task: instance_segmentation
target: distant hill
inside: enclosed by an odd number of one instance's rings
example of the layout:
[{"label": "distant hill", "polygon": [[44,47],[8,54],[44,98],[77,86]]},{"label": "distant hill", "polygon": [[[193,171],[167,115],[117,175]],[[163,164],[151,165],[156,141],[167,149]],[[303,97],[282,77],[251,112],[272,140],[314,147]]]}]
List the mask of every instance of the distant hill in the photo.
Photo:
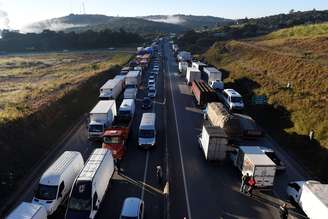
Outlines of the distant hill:
[{"label": "distant hill", "polygon": [[116,30],[123,29],[129,32],[147,33],[154,32],[182,32],[191,29],[200,29],[206,27],[212,28],[219,25],[228,24],[232,20],[209,16],[176,15],[168,16],[170,15],[159,15],[140,17],[117,17],[101,15],[85,15],[71,14],[67,16],[46,20],[34,23],[27,26],[22,29],[23,32],[42,32],[42,30],[47,29],[55,31],[74,31],[79,32],[87,30],[93,30],[98,31],[106,29]]},{"label": "distant hill", "polygon": [[205,28],[203,27],[212,28],[223,25],[231,24],[235,21],[232,20],[218,17],[210,16],[199,16],[189,15],[178,14],[174,15],[157,15],[143,16],[144,19],[159,22],[169,23],[176,24],[192,29],[202,29]]}]

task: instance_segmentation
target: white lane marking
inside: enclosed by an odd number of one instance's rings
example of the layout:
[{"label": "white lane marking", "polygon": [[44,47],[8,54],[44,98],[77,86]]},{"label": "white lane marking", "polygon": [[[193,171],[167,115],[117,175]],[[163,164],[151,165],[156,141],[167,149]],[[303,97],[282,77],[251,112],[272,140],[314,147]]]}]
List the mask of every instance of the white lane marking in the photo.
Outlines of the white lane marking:
[{"label": "white lane marking", "polygon": [[185,196],[186,200],[187,207],[188,219],[191,219],[191,213],[189,201],[188,191],[187,186],[185,173],[184,164],[182,153],[181,146],[180,134],[177,119],[176,108],[172,88],[171,75],[169,70],[169,78],[171,91],[171,95],[173,104],[173,108],[175,117],[175,123],[177,131],[178,143],[179,153],[180,157],[180,161],[182,169],[183,180]]},{"label": "white lane marking", "polygon": [[145,187],[147,176],[148,167],[149,157],[149,151],[147,151],[146,154],[146,162],[144,172],[143,183],[142,187],[141,198],[139,199],[144,200]]}]

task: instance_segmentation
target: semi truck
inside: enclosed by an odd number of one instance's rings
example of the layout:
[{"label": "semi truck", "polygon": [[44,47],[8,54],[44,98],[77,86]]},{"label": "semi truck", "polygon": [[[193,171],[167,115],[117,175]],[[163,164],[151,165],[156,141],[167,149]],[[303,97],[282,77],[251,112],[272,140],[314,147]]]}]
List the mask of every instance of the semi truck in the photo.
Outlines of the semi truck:
[{"label": "semi truck", "polygon": [[226,158],[226,154],[229,148],[228,143],[229,142],[228,137],[224,131],[224,130],[218,127],[211,126],[211,124],[205,122],[203,126],[201,134],[198,138],[199,145],[203,152],[205,159],[209,161],[221,161],[225,159]]},{"label": "semi truck", "polygon": [[126,74],[125,83],[127,88],[137,88],[139,85],[141,81],[141,76],[140,71],[129,71],[127,75]]},{"label": "semi truck", "polygon": [[260,147],[256,146],[239,146],[234,155],[232,155],[232,159],[234,164],[240,171],[244,175],[249,174],[250,176],[254,176],[256,183],[256,188],[268,188],[273,187],[276,170],[276,166],[274,162],[262,151]]},{"label": "semi truck", "polygon": [[112,80],[108,80],[100,89],[99,101],[100,100],[105,100],[116,99],[119,97],[123,90],[124,86],[124,80],[120,79],[110,79]]},{"label": "semi truck", "polygon": [[115,117],[111,127],[106,130],[103,136],[103,142],[102,147],[104,148],[111,149],[114,159],[122,159],[125,153],[126,149],[125,145],[129,136],[130,131],[133,120],[135,109],[135,100],[131,99],[124,99],[119,109],[118,115]]},{"label": "semi truck", "polygon": [[202,72],[204,68],[205,67],[208,65],[199,61],[194,61],[193,63],[192,61],[192,66],[193,68],[197,68],[198,70]]},{"label": "semi truck", "polygon": [[126,88],[124,92],[124,99],[136,99],[138,89],[136,88]]},{"label": "semi truck", "polygon": [[88,135],[89,140],[94,140],[101,139],[104,132],[106,128],[107,128],[111,125],[114,118],[117,114],[116,105],[115,100],[103,100],[98,102],[96,106],[93,108],[89,114]]},{"label": "semi truck", "polygon": [[178,53],[177,57],[177,61],[180,62],[180,61],[191,62],[192,58],[192,56],[190,52],[184,51],[182,51]]},{"label": "semi truck", "polygon": [[205,117],[210,121],[213,126],[217,126],[223,128],[228,136],[232,139],[241,138],[254,138],[259,137],[263,135],[263,131],[259,128],[254,120],[250,116],[242,114],[231,113],[226,109],[222,103],[216,102],[211,103],[207,104],[206,116]]},{"label": "semi truck", "polygon": [[208,83],[213,89],[222,91],[224,88],[224,86],[222,72],[217,69],[214,67],[204,67],[203,70],[204,74],[205,72],[206,79],[208,82]]},{"label": "semi truck", "polygon": [[201,73],[197,68],[187,67],[186,78],[186,83],[189,85],[191,85],[192,81],[197,80],[201,80]]},{"label": "semi truck", "polygon": [[328,184],[323,184],[317,181],[310,180],[308,181],[295,181],[288,183],[287,192],[290,199],[300,206],[308,218],[315,219],[320,219],[328,217]]},{"label": "semi truck", "polygon": [[217,96],[214,90],[208,86],[205,82],[201,80],[199,81],[194,80],[192,83],[191,90],[196,100],[197,104],[197,105],[202,107],[206,105],[207,103],[217,101]]}]

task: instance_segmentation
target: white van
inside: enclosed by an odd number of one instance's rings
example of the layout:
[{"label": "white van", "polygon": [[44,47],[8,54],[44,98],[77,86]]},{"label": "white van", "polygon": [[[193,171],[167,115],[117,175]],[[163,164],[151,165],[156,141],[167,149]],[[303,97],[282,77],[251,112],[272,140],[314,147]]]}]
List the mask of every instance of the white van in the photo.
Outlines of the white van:
[{"label": "white van", "polygon": [[132,118],[134,117],[135,109],[135,100],[133,99],[124,99],[121,104],[119,108],[119,113],[117,113],[121,116],[127,116]]},{"label": "white van", "polygon": [[18,206],[5,218],[8,219],[47,219],[47,213],[45,208],[41,205],[31,203],[23,202]]},{"label": "white van", "polygon": [[138,145],[143,148],[149,148],[154,146],[156,142],[156,126],[155,122],[156,118],[156,114],[154,113],[143,113],[141,121],[139,128],[139,132]]},{"label": "white van", "polygon": [[243,110],[244,108],[244,103],[241,95],[236,91],[232,89],[224,89],[223,91],[223,95],[224,103],[228,108],[230,110]]},{"label": "white van", "polygon": [[70,191],[75,179],[78,175],[82,169],[84,165],[84,161],[82,156],[80,152],[72,151],[65,151],[43,174],[40,179],[38,187],[31,203],[43,205],[47,211],[47,214],[50,215],[54,213],[60,205],[62,203],[65,201]]},{"label": "white van", "polygon": [[66,212],[65,219],[83,219],[85,218],[94,219],[99,209],[108,187],[109,183],[114,172],[114,162],[112,154],[110,150],[102,148],[98,148],[93,151],[80,174],[76,179],[73,187],[71,191]]}]

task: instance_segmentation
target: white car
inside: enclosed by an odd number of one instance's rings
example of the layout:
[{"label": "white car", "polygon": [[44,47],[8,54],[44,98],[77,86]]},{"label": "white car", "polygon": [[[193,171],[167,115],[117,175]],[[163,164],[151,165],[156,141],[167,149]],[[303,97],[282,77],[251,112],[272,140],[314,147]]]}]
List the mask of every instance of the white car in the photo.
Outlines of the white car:
[{"label": "white car", "polygon": [[232,89],[224,89],[223,92],[223,99],[224,103],[228,108],[230,110],[243,110],[244,108],[244,103],[241,95],[236,91]]},{"label": "white car", "polygon": [[148,79],[148,88],[151,87],[155,87],[155,80],[150,79],[149,81]]}]

